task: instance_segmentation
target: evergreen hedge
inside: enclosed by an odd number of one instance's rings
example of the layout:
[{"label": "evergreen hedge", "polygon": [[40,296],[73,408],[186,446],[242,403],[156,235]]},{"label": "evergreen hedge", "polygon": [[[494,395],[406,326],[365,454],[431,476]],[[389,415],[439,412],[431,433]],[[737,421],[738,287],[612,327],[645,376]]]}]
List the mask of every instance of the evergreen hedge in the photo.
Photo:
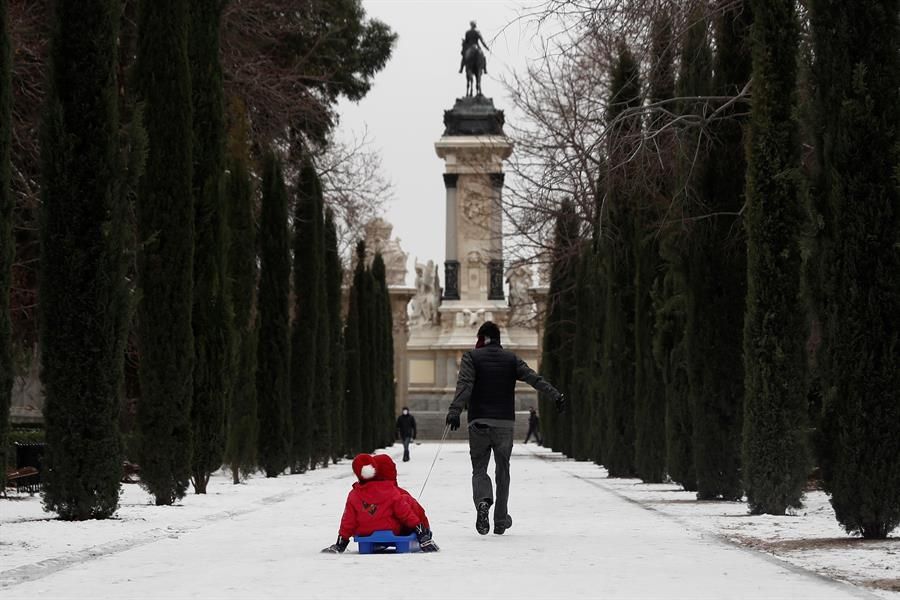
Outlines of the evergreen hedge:
[{"label": "evergreen hedge", "polygon": [[[604,223],[610,234],[604,240],[604,270],[607,283],[603,349],[603,389],[606,417],[605,447],[603,453],[604,463],[611,477],[630,477],[636,475],[635,466],[635,296],[634,213],[637,202],[633,188],[629,189],[629,176],[625,165],[615,164],[624,161],[635,144],[634,138],[641,123],[633,117],[618,121],[616,127],[619,133],[610,138],[611,173],[608,179],[609,193]],[[622,43],[611,69],[610,100],[607,110],[607,120],[614,123],[622,112],[641,104],[641,89],[639,65],[628,47]]]},{"label": "evergreen hedge", "polygon": [[292,438],[290,379],[291,350],[289,305],[291,268],[288,223],[288,200],[280,163],[271,151],[264,159],[259,241],[260,255],[260,272],[258,298],[258,340],[256,382],[259,425],[258,434],[259,438],[258,459],[267,477],[278,477],[292,462],[291,448]]},{"label": "evergreen hedge", "polygon": [[117,509],[122,468],[122,444],[118,424],[128,306],[124,261],[126,203],[122,195],[118,146],[119,125],[117,101],[116,51],[120,6],[117,0],[87,0],[77,3],[56,2],[51,51],[49,89],[41,136],[42,176],[40,312],[42,377],[45,400],[44,414],[47,445],[43,475],[45,508],[68,520],[111,517]]},{"label": "evergreen hedge", "polygon": [[869,538],[884,538],[900,524],[900,318],[900,194],[895,173],[900,162],[900,100],[896,89],[900,78],[899,33],[900,3],[896,0],[862,0],[855,2],[815,0],[809,4],[813,40],[816,130],[820,136],[818,143],[817,219],[831,251],[819,257],[824,295],[823,342],[826,384],[822,465],[825,485],[839,522],[848,531]]},{"label": "evergreen hedge", "polygon": [[227,278],[227,243],[228,229],[224,191],[225,146],[224,97],[222,74],[219,58],[219,37],[221,16],[224,5],[220,0],[191,0],[189,49],[193,114],[193,181],[195,224],[193,308],[192,322],[194,337],[193,400],[191,406],[191,416],[193,437],[192,482],[196,493],[205,493],[210,474],[222,464],[225,445],[225,415],[231,389],[233,342],[232,310]]},{"label": "evergreen hedge", "polygon": [[799,187],[799,144],[794,116],[797,63],[798,27],[793,0],[753,0],[753,87],[749,132],[745,228],[747,233],[747,293],[744,339],[745,384],[743,434],[743,480],[751,513],[784,514],[789,507],[799,507],[808,471],[804,334],[805,317],[800,294],[801,258],[799,240],[803,216]]},{"label": "evergreen hedge", "polygon": [[329,402],[331,418],[331,455],[334,462],[347,454],[346,438],[347,431],[344,384],[344,356],[343,327],[341,311],[342,289],[342,268],[338,247],[337,234],[333,211],[329,207],[326,211],[324,225],[325,263],[325,284],[327,296],[328,324],[330,328],[329,369],[331,379],[329,389]]},{"label": "evergreen hedge", "polygon": [[238,483],[241,477],[251,474],[256,468],[258,432],[256,376],[258,336],[256,317],[256,285],[257,271],[255,198],[245,157],[234,157],[230,160],[226,185],[227,216],[229,233],[228,280],[232,302],[235,340],[232,360],[234,376],[230,378],[231,388],[228,396],[227,431],[224,461],[231,467],[234,482]]}]

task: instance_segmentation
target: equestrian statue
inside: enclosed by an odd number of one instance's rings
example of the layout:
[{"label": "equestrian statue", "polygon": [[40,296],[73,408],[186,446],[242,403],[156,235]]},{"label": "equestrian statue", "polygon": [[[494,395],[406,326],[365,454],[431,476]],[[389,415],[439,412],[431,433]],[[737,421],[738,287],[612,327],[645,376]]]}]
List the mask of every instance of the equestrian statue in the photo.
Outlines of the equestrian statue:
[{"label": "equestrian statue", "polygon": [[481,84],[482,74],[487,73],[486,68],[486,58],[480,47],[481,44],[487,51],[489,49],[477,27],[476,21],[470,21],[470,29],[466,32],[462,42],[462,57],[459,72],[462,73],[464,68],[466,72],[467,89],[466,96],[471,97],[473,94],[473,77],[475,81],[475,90],[479,96],[482,95]]}]

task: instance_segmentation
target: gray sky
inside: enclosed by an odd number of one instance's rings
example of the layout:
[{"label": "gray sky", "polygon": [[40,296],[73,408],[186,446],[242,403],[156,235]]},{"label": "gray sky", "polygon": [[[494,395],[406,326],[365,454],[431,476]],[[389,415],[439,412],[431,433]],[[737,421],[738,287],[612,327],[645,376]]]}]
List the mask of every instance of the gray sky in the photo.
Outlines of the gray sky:
[{"label": "gray sky", "polygon": [[473,18],[491,50],[487,55],[488,76],[482,82],[483,94],[494,99],[495,106],[505,110],[507,123],[516,118],[496,76],[526,67],[529,58],[540,55],[536,29],[525,21],[515,22],[522,10],[535,5],[537,1],[517,2],[506,0],[457,1],[439,0],[362,0],[368,16],[384,21],[399,35],[393,55],[384,71],[376,75],[373,89],[359,104],[345,102],[340,106],[342,135],[367,129],[374,146],[380,150],[384,172],[394,185],[394,199],[387,207],[385,218],[394,224],[393,236],[401,238],[401,246],[409,255],[408,282],[412,283],[413,264],[416,257],[425,262],[430,259],[443,266],[444,257],[445,195],[442,177],[444,163],[435,155],[434,144],[443,132],[443,111],[452,107],[456,97],[465,95],[465,74],[458,74],[461,39]]}]

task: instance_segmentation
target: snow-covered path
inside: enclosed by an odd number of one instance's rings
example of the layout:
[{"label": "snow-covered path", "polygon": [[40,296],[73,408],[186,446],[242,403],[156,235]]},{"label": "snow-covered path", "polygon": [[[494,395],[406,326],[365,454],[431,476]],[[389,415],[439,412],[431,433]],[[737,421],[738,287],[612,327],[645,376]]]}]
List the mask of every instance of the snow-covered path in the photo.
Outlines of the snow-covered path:
[{"label": "snow-covered path", "polygon": [[[516,445],[513,452],[510,510],[515,525],[504,536],[480,536],[475,533],[467,446],[462,443],[446,443],[422,499],[442,552],[432,554],[359,556],[353,543],[345,555],[322,555],[319,550],[333,542],[346,493],[354,479],[348,462],[301,476],[254,480],[234,490],[224,477],[215,479],[207,498],[187,497],[181,507],[124,506],[121,521],[111,523],[7,522],[0,529],[0,595],[4,598],[322,598],[359,597],[367,598],[711,598],[874,598],[864,590],[818,577],[757,552],[738,548],[710,535],[692,531],[678,521],[625,499],[605,483],[605,471],[590,464],[565,460],[541,447]],[[413,461],[398,464],[400,484],[417,495],[438,445],[424,444],[413,447]],[[17,542],[26,527],[42,541],[30,551]],[[398,459],[399,445],[389,450]],[[130,486],[129,495],[144,494]]]}]

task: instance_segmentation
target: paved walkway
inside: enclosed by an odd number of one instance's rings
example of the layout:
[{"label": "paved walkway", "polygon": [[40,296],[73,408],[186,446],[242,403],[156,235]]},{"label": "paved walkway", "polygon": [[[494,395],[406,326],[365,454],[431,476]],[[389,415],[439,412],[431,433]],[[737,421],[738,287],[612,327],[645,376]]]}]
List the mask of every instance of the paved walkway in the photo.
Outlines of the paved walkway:
[{"label": "paved walkway", "polygon": [[[470,467],[465,443],[445,443],[421,501],[428,512],[441,552],[435,554],[360,556],[353,543],[345,555],[321,555],[318,550],[332,543],[352,476],[348,463],[302,476],[286,477],[270,498],[224,514],[210,515],[150,539],[129,539],[123,522],[123,538],[103,551],[83,552],[48,566],[16,568],[17,585],[7,578],[2,598],[218,598],[241,597],[294,598],[516,598],[678,598],[707,599],[756,598],[828,599],[874,597],[846,584],[835,583],[689,529],[674,520],[622,498],[605,485],[603,471],[593,465],[564,460],[541,447],[516,445],[513,453],[510,510],[515,525],[504,536],[476,535],[470,496]],[[401,484],[417,495],[438,446],[432,443],[412,447],[412,462],[399,464]],[[395,445],[390,454],[399,457],[400,447]]]}]

